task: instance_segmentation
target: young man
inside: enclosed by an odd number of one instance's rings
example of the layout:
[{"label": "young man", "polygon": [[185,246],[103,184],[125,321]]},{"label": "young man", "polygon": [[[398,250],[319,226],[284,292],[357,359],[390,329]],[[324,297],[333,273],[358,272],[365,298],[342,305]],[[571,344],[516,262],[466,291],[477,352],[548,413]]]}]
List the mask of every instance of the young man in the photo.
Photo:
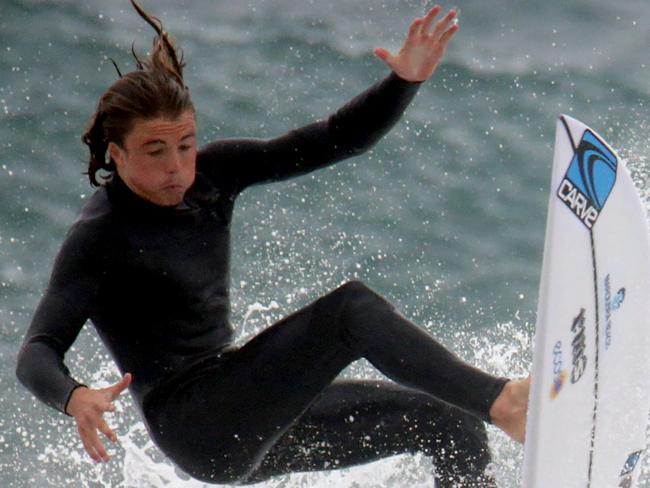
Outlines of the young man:
[{"label": "young man", "polygon": [[[99,433],[116,442],[116,437],[102,416],[114,409],[111,402],[129,386],[154,441],[171,460],[197,479],[218,483],[259,481],[280,473],[347,466],[403,452],[421,451],[433,455],[440,486],[487,486],[492,482],[483,472],[489,457],[482,421],[492,422],[516,439],[523,441],[528,383],[495,378],[464,363],[397,312],[391,304],[360,282],[349,282],[275,324],[239,348],[231,344],[233,332],[229,322],[229,274],[230,225],[236,196],[251,185],[298,176],[364,152],[395,124],[423,82],[433,74],[457,28],[453,9],[436,22],[440,6],[413,21],[403,48],[395,57],[382,48],[374,51],[393,71],[328,118],[271,140],[235,139],[217,141],[197,150],[195,111],[183,79],[183,64],[169,35],[132,0],[135,9],[158,32],[150,57],[113,84],[101,98],[83,139],[90,149],[89,179],[98,189],[71,228],[54,265],[49,286],[36,311],[19,356],[17,375],[40,400],[74,417],[85,449],[97,461],[109,460]],[[91,320],[124,375],[118,383],[106,389],[91,389],[72,378],[62,359],[87,319]],[[394,382],[334,381],[346,365],[363,357]],[[109,180],[100,184],[97,172],[106,171]]]}]

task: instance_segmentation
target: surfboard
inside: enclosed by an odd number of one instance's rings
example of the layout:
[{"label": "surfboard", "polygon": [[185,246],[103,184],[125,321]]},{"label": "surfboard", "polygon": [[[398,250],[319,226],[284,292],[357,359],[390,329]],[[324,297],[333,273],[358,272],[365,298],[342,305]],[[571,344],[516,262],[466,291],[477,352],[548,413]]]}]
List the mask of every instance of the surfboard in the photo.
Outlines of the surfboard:
[{"label": "surfboard", "polygon": [[650,407],[650,241],[646,212],[625,164],[611,147],[595,132],[584,124],[568,116],[560,116],[557,125],[533,356],[532,379],[522,477],[523,488],[629,488],[636,485],[646,444],[646,429]]}]

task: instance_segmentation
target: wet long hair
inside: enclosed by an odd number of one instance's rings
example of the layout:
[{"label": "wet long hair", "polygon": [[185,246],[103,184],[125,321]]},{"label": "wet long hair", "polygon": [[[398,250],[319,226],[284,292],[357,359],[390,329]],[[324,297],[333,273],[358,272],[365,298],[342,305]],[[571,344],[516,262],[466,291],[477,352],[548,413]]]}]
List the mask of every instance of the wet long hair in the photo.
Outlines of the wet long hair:
[{"label": "wet long hair", "polygon": [[116,165],[112,158],[107,159],[108,143],[113,142],[124,148],[126,135],[130,132],[136,119],[146,120],[161,117],[175,119],[187,110],[194,111],[188,87],[184,84],[183,73],[184,64],[182,51],[176,49],[174,40],[163,29],[162,22],[144,11],[135,0],[130,1],[138,13],[156,32],[151,52],[145,60],[141,60],[132,46],[132,53],[138,69],[123,75],[113,60],[113,63],[120,78],[102,95],[82,137],[82,142],[88,146],[90,153],[87,173],[91,186],[102,186],[97,173],[102,170],[102,182],[115,173]]}]

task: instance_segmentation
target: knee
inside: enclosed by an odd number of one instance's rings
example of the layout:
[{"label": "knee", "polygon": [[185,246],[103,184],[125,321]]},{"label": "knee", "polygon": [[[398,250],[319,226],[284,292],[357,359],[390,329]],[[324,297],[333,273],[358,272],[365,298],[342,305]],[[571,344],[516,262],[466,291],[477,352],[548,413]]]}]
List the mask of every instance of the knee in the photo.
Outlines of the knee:
[{"label": "knee", "polygon": [[340,337],[339,332],[343,331],[358,330],[365,325],[376,324],[386,318],[386,314],[394,310],[391,304],[360,281],[354,280],[345,283],[318,300],[310,317],[309,326],[314,330],[329,335],[336,332],[335,337]]},{"label": "knee", "polygon": [[383,309],[393,309],[393,306],[385,299],[361,281],[355,280],[351,280],[341,286],[334,292],[343,296],[345,311],[354,313],[357,312],[366,313],[372,310]]},{"label": "knee", "polygon": [[352,280],[342,285],[332,293],[337,296],[337,301],[340,306],[341,317],[344,321],[356,324],[365,319],[373,321],[378,320],[386,313],[390,313],[394,311],[394,307],[385,299],[360,281]]},{"label": "knee", "polygon": [[363,298],[370,296],[374,296],[379,297],[375,292],[370,289],[367,285],[362,282],[358,280],[350,280],[345,283],[337,288],[334,293],[342,295],[348,300],[352,299],[356,299]]}]

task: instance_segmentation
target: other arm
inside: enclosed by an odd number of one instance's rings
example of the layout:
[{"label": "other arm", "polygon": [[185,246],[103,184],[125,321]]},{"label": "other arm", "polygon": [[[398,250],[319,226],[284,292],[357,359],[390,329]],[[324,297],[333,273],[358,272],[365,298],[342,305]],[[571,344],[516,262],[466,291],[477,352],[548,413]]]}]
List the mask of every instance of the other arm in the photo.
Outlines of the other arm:
[{"label": "other arm", "polygon": [[378,48],[374,52],[391,67],[393,73],[356,97],[327,119],[303,127],[271,140],[251,139],[232,139],[217,141],[203,148],[199,155],[198,168],[216,181],[233,181],[238,192],[253,184],[280,180],[304,174],[365,151],[378,141],[397,121],[416,93],[420,83],[432,75],[443,56],[449,41],[459,26],[451,24],[456,13],[451,11],[430,30],[431,25],[441,8],[436,6],[424,17],[415,19],[411,25],[406,41],[398,54],[394,56],[384,49]]},{"label": "other arm", "polygon": [[75,340],[89,314],[89,307],[97,288],[96,275],[93,271],[99,263],[94,263],[83,249],[93,246],[87,246],[87,232],[79,231],[78,225],[72,227],[56,259],[48,287],[35,312],[19,353],[16,373],[20,381],[42,402],[64,413],[72,392],[82,384],[71,377],[70,373],[64,362],[65,354]]},{"label": "other arm", "polygon": [[102,418],[103,413],[115,410],[111,402],[129,385],[131,378],[128,374],[118,383],[108,388],[97,390],[87,388],[72,377],[64,362],[64,357],[89,315],[91,305],[99,287],[103,265],[96,232],[73,226],[56,259],[49,285],[36,311],[19,353],[16,372],[19,379],[37,398],[53,408],[74,417],[85,449],[95,461],[108,461],[108,455],[97,433],[98,429],[114,442],[118,439]]}]

